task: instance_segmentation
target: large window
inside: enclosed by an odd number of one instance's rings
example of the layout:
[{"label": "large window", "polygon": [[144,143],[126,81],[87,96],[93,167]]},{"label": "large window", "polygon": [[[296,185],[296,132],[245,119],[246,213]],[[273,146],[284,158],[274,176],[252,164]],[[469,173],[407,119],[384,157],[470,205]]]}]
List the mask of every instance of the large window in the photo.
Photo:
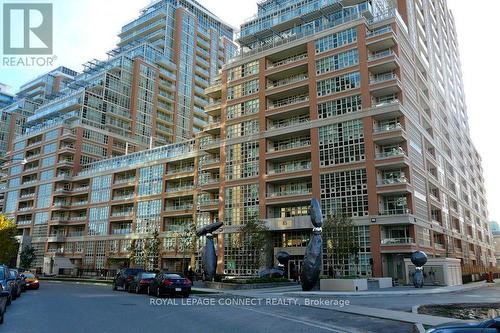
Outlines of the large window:
[{"label": "large window", "polygon": [[249,185],[245,185],[229,187],[225,188],[225,223],[228,225],[238,225],[243,224],[252,219],[258,218],[259,206],[259,201],[258,184],[251,184]]},{"label": "large window", "polygon": [[359,53],[358,49],[354,49],[348,51],[330,56],[320,59],[316,61],[316,73],[319,74],[327,73],[333,71],[339,70],[344,68],[356,65],[359,63]]},{"label": "large window", "polygon": [[251,100],[236,104],[227,106],[227,119],[232,119],[238,117],[257,113],[259,110],[259,100],[257,99],[253,99]]},{"label": "large window", "polygon": [[154,166],[141,168],[139,171],[138,196],[161,194],[162,190],[163,182],[164,164],[160,164]]},{"label": "large window", "polygon": [[351,73],[323,80],[317,82],[317,96],[325,96],[344,91],[360,87],[360,75],[358,71]]},{"label": "large window", "polygon": [[318,114],[319,118],[323,119],[341,115],[353,112],[360,111],[362,107],[361,95],[355,95],[333,100],[318,104]]},{"label": "large window", "polygon": [[226,179],[231,180],[252,177],[259,175],[259,143],[256,141],[252,141],[231,145],[226,147]]},{"label": "large window", "polygon": [[160,227],[160,218],[161,204],[161,200],[152,200],[148,201],[142,201],[138,203],[137,210],[137,215],[135,229],[135,233],[151,233],[155,231],[159,231]]},{"label": "large window", "polygon": [[360,161],[365,159],[365,152],[364,139],[363,124],[361,120],[355,120],[334,124],[322,127],[319,130],[320,165],[325,166],[347,163]]},{"label": "large window", "polygon": [[34,224],[36,225],[43,224],[47,224],[49,220],[49,213],[47,212],[38,212],[40,213],[36,213],[34,219]]},{"label": "large window", "polygon": [[357,41],[357,33],[356,28],[350,28],[350,29],[335,33],[331,35],[321,38],[316,41],[316,53],[318,53],[337,48],[342,46]]},{"label": "large window", "polygon": [[17,190],[13,191],[11,191],[7,193],[5,206],[4,209],[5,213],[11,213],[16,211],[17,207],[19,191]]},{"label": "large window", "polygon": [[259,122],[256,118],[255,120],[244,121],[240,123],[235,124],[227,126],[227,137],[229,138],[233,138],[245,136],[255,134],[259,132]]},{"label": "large window", "polygon": [[229,71],[228,80],[231,81],[246,77],[252,75],[257,74],[259,70],[259,63],[258,61],[254,61],[249,63],[232,68]]},{"label": "large window", "polygon": [[253,94],[259,91],[259,81],[257,80],[253,80],[251,81],[245,82],[241,84],[230,87],[227,90],[227,100],[230,100],[246,96],[252,94]]},{"label": "large window", "polygon": [[43,153],[46,154],[54,153],[56,151],[57,147],[57,143],[54,142],[54,143],[49,144],[44,146],[43,149]]},{"label": "large window", "polygon": [[93,203],[109,201],[111,193],[111,181],[112,175],[107,175],[105,176],[100,176],[92,178],[91,193],[91,202]]},{"label": "large window", "polygon": [[92,236],[95,235],[106,235],[108,230],[109,206],[105,206],[101,207],[97,207],[91,208],[90,207],[89,214],[88,235]]},{"label": "large window", "polygon": [[368,215],[368,204],[367,177],[365,169],[345,171],[321,175],[321,201],[323,214],[327,216],[339,213],[355,217]]},{"label": "large window", "polygon": [[39,186],[38,189],[37,204],[37,208],[47,208],[49,207],[51,203],[52,193],[52,184],[50,183],[48,184],[44,184]]},{"label": "large window", "polygon": [[52,166],[55,164],[56,157],[55,156],[51,156],[42,159],[42,168]]}]

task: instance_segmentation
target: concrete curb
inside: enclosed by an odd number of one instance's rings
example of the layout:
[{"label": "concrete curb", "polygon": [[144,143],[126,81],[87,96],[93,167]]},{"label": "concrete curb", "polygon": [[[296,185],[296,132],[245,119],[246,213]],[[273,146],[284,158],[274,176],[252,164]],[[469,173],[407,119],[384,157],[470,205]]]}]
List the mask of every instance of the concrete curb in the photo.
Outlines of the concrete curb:
[{"label": "concrete curb", "polygon": [[[419,323],[415,323],[415,326],[419,333],[425,333],[426,331],[423,325],[424,324]],[[412,307],[412,313],[418,314],[418,310],[420,306],[421,305],[415,305],[413,306]]]},{"label": "concrete curb", "polygon": [[75,279],[55,278],[48,278],[40,277],[38,278],[40,281],[49,282],[60,283],[60,282],[64,283],[85,284],[95,285],[104,286],[110,286],[112,283],[112,281],[107,281],[91,280]]},{"label": "concrete curb", "polygon": [[407,290],[385,291],[369,291],[347,292],[312,291],[306,292],[298,291],[300,292],[293,292],[283,293],[283,296],[300,297],[304,297],[319,296],[323,297],[334,296],[395,296],[418,295],[427,295],[458,292],[462,292],[476,289],[484,287],[488,287],[495,286],[498,282],[492,284],[483,281],[459,286],[442,287],[431,289],[411,289]]}]

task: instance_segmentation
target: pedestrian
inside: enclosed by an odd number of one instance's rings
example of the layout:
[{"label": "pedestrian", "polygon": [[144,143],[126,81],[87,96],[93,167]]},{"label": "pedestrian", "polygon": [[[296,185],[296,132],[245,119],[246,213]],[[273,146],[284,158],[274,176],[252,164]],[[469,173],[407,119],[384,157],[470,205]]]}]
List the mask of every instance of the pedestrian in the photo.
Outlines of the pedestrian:
[{"label": "pedestrian", "polygon": [[193,270],[191,266],[190,265],[188,272],[187,277],[188,275],[188,279],[191,281],[194,281],[195,272]]}]

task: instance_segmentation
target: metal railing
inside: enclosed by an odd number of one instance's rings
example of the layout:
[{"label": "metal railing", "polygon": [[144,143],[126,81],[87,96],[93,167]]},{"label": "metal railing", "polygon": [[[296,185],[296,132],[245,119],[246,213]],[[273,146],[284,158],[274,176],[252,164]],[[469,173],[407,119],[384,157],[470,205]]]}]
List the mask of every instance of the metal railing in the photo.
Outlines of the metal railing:
[{"label": "metal railing", "polygon": [[399,245],[412,244],[414,243],[414,239],[410,237],[406,237],[404,238],[385,238],[381,240],[381,245]]}]

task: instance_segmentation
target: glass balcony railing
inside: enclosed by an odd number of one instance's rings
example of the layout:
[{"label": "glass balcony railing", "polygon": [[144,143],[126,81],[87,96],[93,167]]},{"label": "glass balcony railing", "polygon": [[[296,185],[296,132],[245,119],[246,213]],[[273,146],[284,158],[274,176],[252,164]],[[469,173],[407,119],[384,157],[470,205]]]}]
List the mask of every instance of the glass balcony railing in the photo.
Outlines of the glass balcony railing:
[{"label": "glass balcony railing", "polygon": [[394,73],[383,73],[385,74],[381,74],[374,76],[373,75],[370,79],[370,84],[374,84],[383,82],[391,80],[397,79],[397,75]]},{"label": "glass balcony railing", "polygon": [[269,174],[280,174],[285,173],[302,171],[311,169],[311,161],[301,161],[303,162],[294,163],[284,164],[277,166],[276,166],[269,171]]},{"label": "glass balcony railing", "polygon": [[304,195],[308,195],[312,193],[312,189],[310,188],[299,188],[297,189],[279,190],[268,193],[268,197],[276,197],[293,196]]},{"label": "glass balcony railing", "polygon": [[267,88],[276,88],[281,86],[285,86],[290,84],[305,80],[308,78],[308,74],[299,74],[301,75],[296,75],[288,77],[283,79],[271,81],[270,79],[268,82]]},{"label": "glass balcony railing", "polygon": [[165,211],[175,211],[188,210],[192,210],[193,206],[193,204],[191,203],[187,203],[185,204],[184,204],[168,206],[165,207]]},{"label": "glass balcony railing", "polygon": [[406,178],[403,176],[399,176],[401,177],[394,177],[382,178],[382,179],[378,181],[378,185],[387,185],[400,184],[404,184],[408,182]]},{"label": "glass balcony railing", "polygon": [[267,68],[269,69],[281,66],[298,61],[302,60],[307,58],[307,53],[303,53],[303,54],[296,55],[268,64]]},{"label": "glass balcony railing", "polygon": [[388,208],[381,210],[380,215],[404,215],[411,214],[411,210],[409,208],[402,206],[404,207],[392,208]]},{"label": "glass balcony railing", "polygon": [[269,129],[275,129],[292,126],[301,124],[306,123],[310,121],[310,119],[308,115],[300,115],[302,116],[293,117],[279,120],[273,121]]},{"label": "glass balcony railing", "polygon": [[285,98],[277,100],[275,100],[268,104],[268,109],[271,109],[278,108],[299,103],[304,102],[309,100],[309,96],[306,94],[302,95],[298,95]]},{"label": "glass balcony railing", "polygon": [[311,145],[311,141],[308,137],[307,139],[293,139],[276,142],[275,142],[273,146],[269,148],[269,152],[277,151],[281,151],[290,149],[306,147]]},{"label": "glass balcony railing", "polygon": [[403,238],[383,238],[381,241],[381,245],[403,245],[412,244],[414,243],[414,239],[410,237],[405,237]]},{"label": "glass balcony railing", "polygon": [[402,129],[402,127],[400,123],[390,123],[392,124],[388,124],[380,125],[374,128],[374,132],[377,133],[390,131],[400,129]]},{"label": "glass balcony railing", "polygon": [[376,155],[376,158],[388,158],[395,157],[406,156],[406,152],[402,149],[398,149],[394,148],[396,149],[389,151],[378,152]]}]

